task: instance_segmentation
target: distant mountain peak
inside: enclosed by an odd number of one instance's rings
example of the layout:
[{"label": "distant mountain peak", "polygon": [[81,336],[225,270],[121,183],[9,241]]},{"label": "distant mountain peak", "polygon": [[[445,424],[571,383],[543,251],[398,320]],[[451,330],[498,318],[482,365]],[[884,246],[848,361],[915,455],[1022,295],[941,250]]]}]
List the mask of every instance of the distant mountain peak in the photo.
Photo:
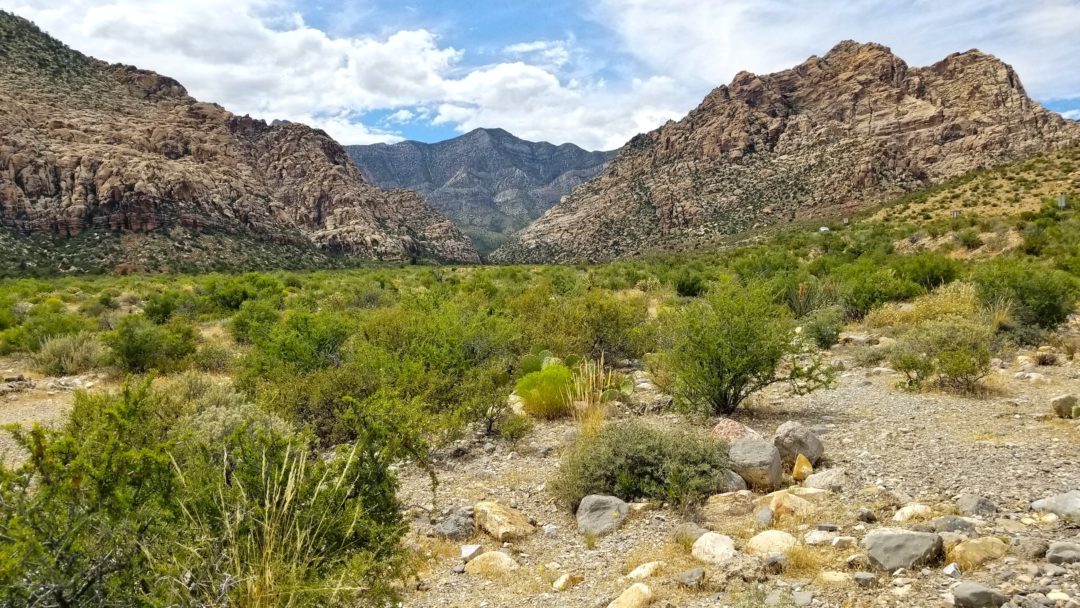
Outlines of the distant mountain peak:
[{"label": "distant mountain peak", "polygon": [[993,56],[974,50],[953,54],[926,68],[912,68],[883,45],[843,40],[822,57],[814,56],[793,68],[765,76],[740,71],[729,84],[717,87],[685,118],[629,140],[605,173],[580,187],[490,256],[499,262],[602,261],[657,248],[684,248],[708,242],[718,236],[800,218],[843,213],[973,170],[1080,143],[1080,126],[1048,111],[1029,99],[1014,69]]},{"label": "distant mountain peak", "polygon": [[556,203],[575,186],[599,174],[613,156],[614,152],[590,152],[572,144],[555,145],[548,143],[523,140],[500,128],[478,128],[451,139],[431,144],[410,141],[397,144],[347,147],[354,161],[368,179],[381,187],[415,189],[435,209],[445,214],[474,239],[482,253],[493,248],[511,233],[524,227]]}]

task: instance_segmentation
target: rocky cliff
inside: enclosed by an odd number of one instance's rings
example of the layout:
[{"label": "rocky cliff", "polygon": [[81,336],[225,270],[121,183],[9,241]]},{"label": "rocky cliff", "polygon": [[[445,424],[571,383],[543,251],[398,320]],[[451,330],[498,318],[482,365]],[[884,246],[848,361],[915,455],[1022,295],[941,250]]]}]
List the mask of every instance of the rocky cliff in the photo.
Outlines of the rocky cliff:
[{"label": "rocky cliff", "polygon": [[600,174],[615,152],[589,152],[571,144],[555,145],[522,140],[501,129],[477,129],[459,137],[433,144],[408,141],[390,145],[346,146],[348,151],[365,176],[375,185],[386,188],[406,188],[418,191],[427,203],[447,216],[472,237],[482,252],[502,242],[512,233],[523,228],[543,214],[576,186]]},{"label": "rocky cliff", "polygon": [[884,46],[846,41],[821,58],[815,56],[793,69],[763,76],[742,72],[729,85],[716,88],[688,116],[628,141],[604,174],[579,188],[491,256],[496,262],[601,261],[659,248],[679,248],[705,243],[717,235],[745,231],[762,225],[858,209],[965,172],[1080,142],[1080,125],[1048,111],[1029,99],[1014,69],[997,59],[975,50],[952,55],[929,67],[911,68]]},{"label": "rocky cliff", "polygon": [[[284,245],[290,256],[306,247],[328,254],[364,259],[475,262],[479,259],[469,239],[411,191],[384,191],[366,182],[343,148],[323,132],[298,124],[268,125],[262,121],[236,116],[216,105],[195,100],[173,79],[128,66],[106,64],[71,50],[22,19],[0,11],[0,227],[15,237],[65,239],[95,233],[95,244],[123,234],[186,235],[210,233]],[[151,270],[137,248],[110,247],[107,262]],[[183,266],[185,249],[177,244],[175,264]]]}]

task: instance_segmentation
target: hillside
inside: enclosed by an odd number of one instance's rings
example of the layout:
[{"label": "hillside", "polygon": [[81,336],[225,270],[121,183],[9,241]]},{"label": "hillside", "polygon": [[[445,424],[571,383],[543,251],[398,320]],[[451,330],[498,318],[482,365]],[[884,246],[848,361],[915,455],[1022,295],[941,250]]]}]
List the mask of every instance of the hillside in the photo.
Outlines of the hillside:
[{"label": "hillside", "polygon": [[501,129],[477,129],[459,137],[432,144],[410,141],[397,143],[345,147],[353,160],[371,183],[384,188],[404,188],[417,191],[430,206],[447,216],[472,238],[482,253],[495,248],[509,236],[538,218],[575,187],[601,173],[615,152],[588,152],[572,144],[555,145],[545,142],[531,142],[520,139]]},{"label": "hillside", "polygon": [[842,42],[823,57],[813,57],[793,69],[769,75],[738,74],[730,85],[717,87],[688,117],[637,137],[624,146],[604,174],[581,187],[491,256],[497,262],[602,261],[662,248],[686,248],[702,242],[772,224],[857,211],[965,173],[1080,143],[1080,125],[1042,108],[1028,97],[1014,69],[997,59],[975,50],[954,54],[927,68],[911,68],[882,45]]},{"label": "hillside", "polygon": [[[176,80],[130,66],[106,64],[72,50],[20,17],[0,12],[0,151],[0,219],[5,241],[15,240],[32,252],[39,267],[57,266],[64,271],[99,270],[118,265],[139,269],[155,270],[162,267],[144,255],[144,246],[128,246],[121,235],[142,234],[161,248],[169,267],[245,267],[253,264],[294,265],[299,255],[317,260],[328,255],[363,260],[478,262],[470,240],[410,191],[383,191],[365,181],[342,147],[323,132],[298,124],[269,125],[262,121],[234,115],[217,105],[194,100]],[[231,255],[229,246],[193,252],[187,247],[194,235],[209,235],[226,246],[232,237],[265,245],[270,258]],[[64,239],[83,236],[78,259],[58,260],[51,255]]]}]

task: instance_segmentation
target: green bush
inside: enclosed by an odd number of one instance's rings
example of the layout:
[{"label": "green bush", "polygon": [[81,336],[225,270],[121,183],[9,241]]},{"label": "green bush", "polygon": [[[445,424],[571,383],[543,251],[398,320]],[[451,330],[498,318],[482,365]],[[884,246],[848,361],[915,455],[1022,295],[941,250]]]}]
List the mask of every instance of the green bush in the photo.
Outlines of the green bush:
[{"label": "green bush", "polygon": [[953,281],[960,275],[961,266],[958,262],[941,253],[933,252],[928,252],[899,257],[893,264],[900,277],[917,284],[929,291]]},{"label": "green bush", "polygon": [[401,543],[404,532],[392,466],[418,448],[408,427],[399,427],[391,409],[365,410],[364,435],[327,458],[283,423],[194,376],[162,392],[152,391],[148,381],[117,394],[77,395],[69,422],[58,430],[16,430],[16,442],[33,456],[18,468],[0,468],[0,604],[15,606],[144,606],[148,605],[265,606],[388,605],[395,599],[393,586],[403,573],[407,559]]},{"label": "green bush", "polygon": [[706,285],[702,276],[698,273],[690,271],[683,271],[678,277],[675,282],[675,290],[678,295],[684,297],[698,297],[706,291]]},{"label": "green bush", "polygon": [[916,388],[926,382],[932,375],[936,375],[937,383],[944,388],[966,393],[975,392],[978,388],[978,382],[990,372],[994,334],[988,323],[982,320],[960,317],[946,317],[928,321],[905,334],[890,356],[890,362],[907,377],[907,387]]},{"label": "green bush", "polygon": [[268,302],[257,300],[248,300],[241,304],[237,313],[230,319],[229,326],[230,331],[235,341],[241,344],[249,344],[254,342],[256,337],[266,331],[279,320],[280,314],[274,306]]},{"label": "green bush", "polygon": [[[794,323],[786,307],[774,303],[768,291],[759,284],[744,287],[728,285],[712,289],[706,298],[691,304],[671,317],[666,328],[667,349],[662,359],[674,374],[676,402],[684,409],[719,415],[730,414],[751,394],[777,382],[789,382],[796,391],[810,391],[831,382],[830,371],[817,357],[803,353],[795,341]],[[802,357],[800,363],[784,367],[781,363],[797,355]]]},{"label": "green bush", "polygon": [[143,307],[143,311],[147,318],[158,324],[162,324],[168,321],[169,319],[177,309],[179,297],[177,293],[172,291],[166,291],[166,292],[155,294],[149,297]]},{"label": "green bush", "polygon": [[518,380],[515,389],[518,395],[522,398],[525,411],[532,416],[544,419],[552,419],[570,415],[572,411],[569,395],[573,380],[571,371],[565,365],[555,364],[546,367],[540,371],[527,374]]},{"label": "green bush", "polygon": [[66,311],[57,299],[33,306],[19,324],[0,332],[0,354],[15,352],[36,352],[48,339],[60,336],[76,334],[94,330],[93,323],[80,315]]},{"label": "green bush", "polygon": [[175,369],[181,365],[186,358],[196,351],[197,337],[195,329],[190,324],[175,320],[163,325],[158,325],[141,315],[127,315],[120,320],[115,330],[106,334],[105,343],[111,348],[113,361],[124,371],[140,373],[153,369],[164,371]]},{"label": "green bush", "polygon": [[60,376],[80,374],[99,367],[106,362],[107,351],[105,346],[97,335],[86,333],[59,336],[47,339],[39,350],[32,355],[32,360],[38,369],[49,376]]},{"label": "green bush", "polygon": [[802,321],[803,334],[815,344],[818,348],[827,349],[836,344],[844,324],[844,317],[842,309],[836,305],[815,310],[807,315]]},{"label": "green bush", "polygon": [[867,260],[843,268],[839,273],[841,298],[847,315],[852,318],[859,319],[866,315],[870,310],[886,302],[906,300],[918,295],[922,290],[917,284],[910,280],[903,278],[893,268],[881,267]]},{"label": "green bush", "polygon": [[1020,324],[1045,330],[1053,329],[1065,321],[1076,309],[1077,299],[1080,295],[1080,285],[1075,277],[1063,271],[1049,268],[1033,262],[1010,258],[1000,258],[974,269],[972,279],[978,289],[980,298],[985,304],[991,305],[1003,301],[1010,302],[1015,317]]},{"label": "green bush", "polygon": [[689,428],[657,427],[640,420],[629,420],[605,425],[596,436],[582,435],[567,449],[552,487],[554,494],[574,509],[583,497],[592,494],[613,495],[627,501],[646,499],[660,500],[683,506],[691,505],[713,494],[726,490],[727,447],[704,432]]}]

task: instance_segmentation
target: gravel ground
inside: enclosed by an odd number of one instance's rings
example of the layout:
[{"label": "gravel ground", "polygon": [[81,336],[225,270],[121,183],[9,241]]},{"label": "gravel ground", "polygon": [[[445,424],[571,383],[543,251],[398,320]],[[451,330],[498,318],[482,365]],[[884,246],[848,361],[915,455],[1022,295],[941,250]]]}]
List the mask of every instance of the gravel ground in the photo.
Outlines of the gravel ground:
[{"label": "gravel ground", "polygon": [[[410,468],[402,471],[403,497],[413,521],[412,543],[425,562],[403,605],[419,607],[510,607],[531,606],[602,607],[632,583],[624,575],[640,563],[661,559],[667,566],[646,582],[658,597],[654,605],[688,607],[764,604],[737,602],[755,587],[782,606],[793,590],[816,606],[944,606],[952,604],[951,588],[962,579],[1000,588],[1019,602],[1025,593],[1033,606],[1080,606],[1080,567],[1046,573],[1045,562],[1011,554],[951,579],[941,571],[945,563],[923,571],[880,576],[880,586],[866,590],[850,583],[822,582],[816,570],[852,572],[845,560],[860,549],[815,549],[816,562],[803,570],[744,584],[726,582],[693,593],[676,585],[672,577],[689,568],[705,566],[710,581],[719,579],[713,567],[696,563],[686,549],[673,541],[675,526],[696,516],[661,508],[634,514],[621,529],[589,546],[577,530],[573,514],[550,496],[545,484],[558,468],[559,448],[574,434],[572,423],[540,423],[517,447],[480,438],[458,448],[460,454],[440,460],[438,502],[435,506],[425,476]],[[899,506],[916,502],[930,506],[938,516],[955,513],[954,499],[961,493],[975,493],[992,499],[999,514],[977,521],[977,536],[997,536],[1013,544],[1029,539],[1080,541],[1080,528],[1057,521],[1043,521],[1030,512],[1030,501],[1080,488],[1080,424],[1050,416],[1049,398],[1062,393],[1080,394],[1080,364],[1070,362],[1034,370],[1046,377],[1037,382],[1013,378],[1019,369],[1014,363],[987,379],[988,395],[976,399],[931,392],[914,394],[895,388],[899,376],[860,368],[842,373],[834,388],[799,397],[785,394],[781,387],[768,390],[735,417],[768,437],[785,420],[798,420],[818,433],[826,447],[825,459],[817,468],[844,467],[853,483],[824,501],[813,518],[773,524],[800,537],[816,523],[838,523],[843,534],[860,538],[878,525],[909,526],[888,521]],[[435,539],[431,524],[449,509],[487,499],[518,508],[545,530],[507,546],[479,533],[464,543]],[[460,563],[459,546],[468,542],[512,553],[523,568],[504,577],[491,579],[453,572]],[[752,518],[734,518],[718,530],[735,538],[737,548],[754,532]],[[550,583],[564,572],[583,576],[584,582],[568,591],[554,592]],[[862,524],[855,516],[860,506],[875,510],[883,524]],[[1064,592],[1071,600],[1046,600],[1046,593]],[[674,425],[680,417],[664,415]]]}]

